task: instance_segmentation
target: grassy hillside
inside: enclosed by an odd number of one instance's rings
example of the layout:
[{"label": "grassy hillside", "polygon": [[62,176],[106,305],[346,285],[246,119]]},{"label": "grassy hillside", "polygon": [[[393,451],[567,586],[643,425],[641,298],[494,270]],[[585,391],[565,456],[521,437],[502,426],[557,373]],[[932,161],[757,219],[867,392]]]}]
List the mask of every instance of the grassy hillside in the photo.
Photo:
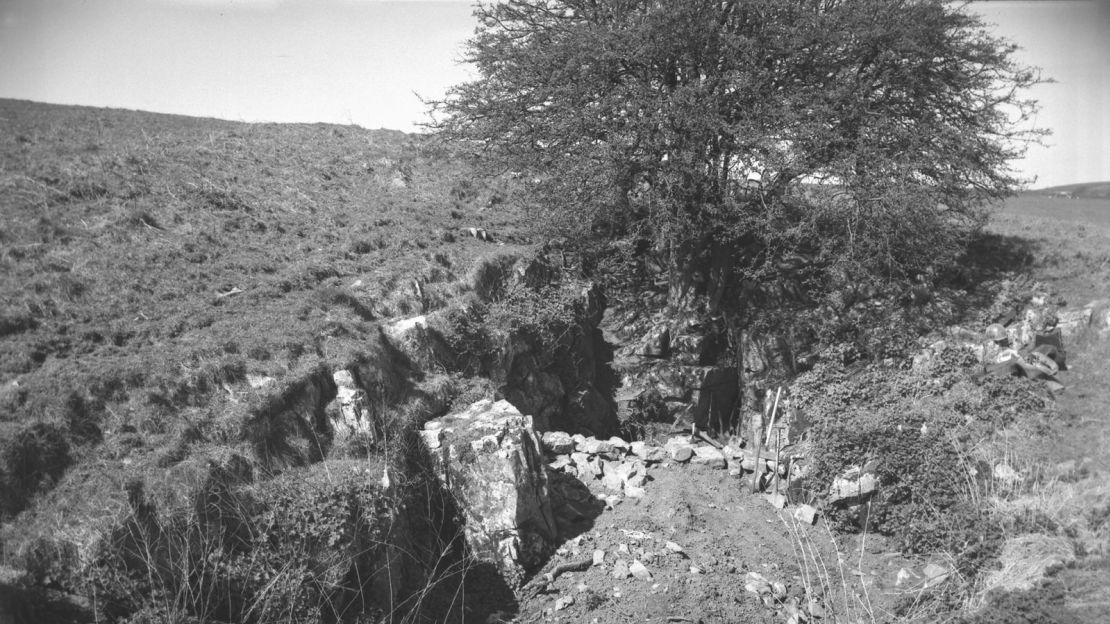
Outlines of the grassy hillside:
[{"label": "grassy hillside", "polygon": [[465,227],[484,227],[509,245],[522,242],[511,207],[483,210],[499,196],[472,184],[459,168],[423,157],[419,137],[343,126],[251,124],[125,111],[0,100],[0,441],[22,440],[22,453],[5,446],[0,516],[23,509],[31,492],[49,487],[84,451],[111,434],[132,432],[139,446],[160,446],[186,421],[197,427],[249,398],[253,380],[269,377],[279,384],[323,363],[334,369],[353,356],[381,318],[417,313],[445,302],[476,258],[501,246],[465,235]]},{"label": "grassy hillside", "polygon": [[1110,199],[1110,182],[1091,182],[1075,184],[1056,186],[1029,192],[1032,194],[1046,196],[1055,196],[1080,199]]}]

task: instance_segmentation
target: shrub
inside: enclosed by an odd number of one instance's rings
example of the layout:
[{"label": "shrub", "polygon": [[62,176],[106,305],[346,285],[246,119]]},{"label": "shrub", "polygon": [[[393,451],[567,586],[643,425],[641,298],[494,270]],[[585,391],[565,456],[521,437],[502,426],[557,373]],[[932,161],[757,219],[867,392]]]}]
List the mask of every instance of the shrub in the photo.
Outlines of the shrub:
[{"label": "shrub", "polygon": [[64,430],[57,425],[39,422],[23,428],[10,440],[4,441],[0,453],[0,516],[14,515],[24,508],[35,493],[50,488],[73,462],[70,445]]},{"label": "shrub", "polygon": [[360,462],[286,475],[254,486],[236,485],[229,475],[217,469],[197,497],[196,508],[160,516],[143,494],[141,483],[131,486],[132,516],[101,544],[85,578],[85,590],[93,596],[102,616],[119,619],[162,621],[195,618],[201,621],[246,622],[291,622],[350,621],[355,615],[387,611],[393,596],[390,581],[381,589],[381,573],[401,575],[386,545],[394,543],[398,500],[378,486],[382,466]]},{"label": "shrub", "polygon": [[[977,363],[969,350],[945,346],[922,370],[915,371],[853,362],[853,348],[831,350],[828,357],[798,379],[791,393],[796,406],[816,425],[809,431],[813,460],[805,484],[820,496],[846,468],[872,462],[881,487],[866,509],[865,527],[897,538],[901,550],[907,554],[945,551],[954,555],[958,569],[969,577],[999,553],[1005,521],[975,507],[981,492],[990,488],[991,466],[979,466],[970,449],[992,433],[1017,421],[1037,423],[1051,407],[1036,385],[1025,379],[976,376]],[[843,529],[856,530],[861,509],[832,509],[830,514]]]}]

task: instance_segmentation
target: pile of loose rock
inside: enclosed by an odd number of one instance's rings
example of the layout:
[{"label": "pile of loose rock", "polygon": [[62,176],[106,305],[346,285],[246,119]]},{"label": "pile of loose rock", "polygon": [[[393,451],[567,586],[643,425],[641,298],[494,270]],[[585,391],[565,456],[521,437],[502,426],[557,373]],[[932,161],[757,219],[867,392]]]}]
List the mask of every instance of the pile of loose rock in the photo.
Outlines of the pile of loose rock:
[{"label": "pile of loose rock", "polygon": [[550,469],[574,476],[583,481],[600,480],[608,491],[634,498],[644,497],[644,486],[649,479],[648,468],[662,463],[702,465],[718,469],[726,469],[731,463],[740,466],[745,458],[741,450],[728,447],[720,449],[708,444],[697,444],[689,435],[672,437],[662,446],[654,446],[642,441],[628,442],[615,436],[605,440],[557,431],[543,433],[542,442]]},{"label": "pile of loose rock", "polygon": [[[651,480],[650,469],[658,465],[679,465],[686,464],[728,471],[730,476],[747,476],[759,470],[761,483],[771,483],[776,472],[781,479],[782,491],[786,492],[790,482],[801,479],[800,469],[791,475],[790,467],[791,457],[778,461],[729,445],[719,448],[692,435],[677,435],[670,438],[660,447],[641,441],[628,442],[618,437],[602,440],[592,437],[558,431],[547,431],[542,436],[542,446],[548,468],[553,472],[574,477],[586,483],[599,480],[607,493],[600,496],[609,506],[622,496],[638,499],[645,495],[645,485]],[[785,507],[786,495],[779,494],[770,496],[776,507]],[[805,505],[806,509],[806,521],[810,523],[814,521],[812,508]]]}]

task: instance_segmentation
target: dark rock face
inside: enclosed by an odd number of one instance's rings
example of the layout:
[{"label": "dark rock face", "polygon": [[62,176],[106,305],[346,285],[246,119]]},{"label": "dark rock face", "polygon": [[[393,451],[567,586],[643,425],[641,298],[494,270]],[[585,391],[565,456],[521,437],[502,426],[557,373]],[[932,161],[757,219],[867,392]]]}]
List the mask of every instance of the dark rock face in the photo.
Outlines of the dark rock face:
[{"label": "dark rock face", "polygon": [[677,425],[694,426],[700,429],[723,430],[733,425],[740,396],[740,377],[736,367],[722,362],[723,329],[714,323],[702,323],[691,315],[661,313],[646,319],[634,310],[616,314],[606,322],[606,330],[613,340],[621,343],[616,352],[614,367],[621,374],[621,386],[616,396],[621,420],[640,418],[655,421],[669,419]]},{"label": "dark rock face", "polygon": [[524,413],[534,416],[538,431],[555,430],[586,433],[607,438],[617,432],[618,422],[610,385],[606,380],[611,377],[606,356],[607,347],[598,327],[603,307],[603,300],[594,287],[585,288],[581,296],[585,313],[579,315],[574,325],[561,335],[555,344],[546,344],[521,332],[500,332],[497,336],[496,360],[489,375],[506,399]]},{"label": "dark rock face", "polygon": [[599,328],[605,308],[605,299],[596,285],[559,276],[557,267],[541,259],[530,259],[500,268],[502,291],[517,289],[538,289],[558,300],[543,303],[559,309],[558,319],[545,322],[527,318],[528,327],[482,316],[482,303],[468,309],[465,303],[455,308],[396,322],[384,328],[385,335],[413,364],[425,370],[441,369],[490,379],[498,393],[526,415],[534,417],[536,431],[559,430],[609,437],[617,432],[616,405],[612,398],[617,380],[610,367],[611,351]]}]

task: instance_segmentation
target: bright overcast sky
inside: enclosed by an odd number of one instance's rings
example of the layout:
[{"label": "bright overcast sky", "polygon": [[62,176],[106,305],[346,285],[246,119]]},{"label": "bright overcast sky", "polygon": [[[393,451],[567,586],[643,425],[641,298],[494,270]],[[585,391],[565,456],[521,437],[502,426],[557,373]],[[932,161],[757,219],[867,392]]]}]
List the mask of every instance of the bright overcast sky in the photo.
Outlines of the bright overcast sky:
[{"label": "bright overcast sky", "polygon": [[[250,121],[318,121],[413,130],[425,112],[416,94],[434,98],[469,75],[457,62],[463,42],[474,30],[470,1],[369,0],[0,0],[0,96],[55,103],[118,107]],[[1050,2],[1004,1],[974,3],[1002,33],[1024,46],[1023,57],[1060,81],[1036,91],[1045,108],[1036,122],[1055,131],[1050,148],[1034,148],[1018,168],[1039,177],[1035,187],[1110,179],[1110,9],[1106,0]]]}]

